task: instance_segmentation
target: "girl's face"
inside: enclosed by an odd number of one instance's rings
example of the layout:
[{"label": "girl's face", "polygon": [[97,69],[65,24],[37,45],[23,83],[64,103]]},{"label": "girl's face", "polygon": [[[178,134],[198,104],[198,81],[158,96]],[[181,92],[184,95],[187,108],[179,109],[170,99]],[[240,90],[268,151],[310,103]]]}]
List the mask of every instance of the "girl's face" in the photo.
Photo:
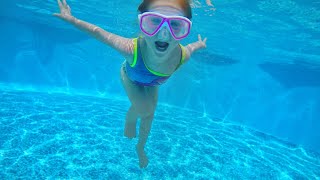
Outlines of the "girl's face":
[{"label": "girl's face", "polygon": [[[171,52],[172,52],[172,50],[176,48],[179,43],[179,41],[175,40],[172,36],[170,30],[166,27],[162,27],[154,36],[150,36],[152,37],[146,35],[144,36],[148,47],[158,56],[162,56]],[[156,12],[164,15],[171,16],[184,16],[183,11],[179,5],[173,0],[158,0],[160,1],[155,1],[151,4],[149,8],[148,8],[150,12]]]}]

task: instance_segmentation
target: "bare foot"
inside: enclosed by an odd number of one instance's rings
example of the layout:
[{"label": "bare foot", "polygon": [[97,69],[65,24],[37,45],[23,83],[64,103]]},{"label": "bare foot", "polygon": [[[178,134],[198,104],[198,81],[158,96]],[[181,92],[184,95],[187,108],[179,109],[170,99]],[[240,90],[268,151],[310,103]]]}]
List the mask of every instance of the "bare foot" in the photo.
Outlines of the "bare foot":
[{"label": "bare foot", "polygon": [[129,137],[127,138],[131,139],[136,137],[136,123],[130,123],[126,122],[125,125],[124,136]]},{"label": "bare foot", "polygon": [[145,153],[143,147],[142,148],[137,145],[136,148],[137,153],[139,160],[139,164],[140,168],[146,168],[148,164],[148,158]]}]

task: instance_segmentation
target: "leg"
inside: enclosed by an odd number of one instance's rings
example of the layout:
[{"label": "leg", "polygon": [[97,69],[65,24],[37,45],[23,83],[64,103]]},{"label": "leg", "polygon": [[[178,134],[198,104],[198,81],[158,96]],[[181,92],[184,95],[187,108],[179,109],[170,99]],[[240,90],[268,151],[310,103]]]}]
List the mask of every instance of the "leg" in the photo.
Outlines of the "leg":
[{"label": "leg", "polygon": [[120,70],[121,74],[120,73],[121,80],[128,97],[129,97],[131,104],[131,106],[128,111],[126,115],[126,118],[124,131],[124,135],[129,138],[133,138],[136,137],[136,124],[139,114],[136,107],[140,106],[139,105],[139,103],[136,103],[140,100],[138,99],[143,99],[144,89],[144,88],[133,83],[129,80],[125,72],[123,65]]},{"label": "leg", "polygon": [[137,146],[138,147],[143,149],[145,145],[149,134],[151,129],[153,119],[154,115],[155,114],[152,114],[148,116],[142,118],[141,121],[139,131],[139,138]]},{"label": "leg", "polygon": [[129,80],[122,66],[121,71],[121,81],[123,85],[129,99],[131,103],[131,107],[130,107],[129,111],[133,111],[138,116],[143,116],[151,114],[155,111],[155,108],[157,104],[158,98],[158,86],[149,86],[151,87],[145,86],[141,86],[134,83]]},{"label": "leg", "polygon": [[151,129],[153,117],[154,116],[152,113],[152,115],[142,118],[141,120],[139,132],[139,138],[138,142],[136,146],[136,149],[139,160],[139,164],[140,168],[144,168],[147,167],[148,163],[148,158],[146,155],[144,148]]},{"label": "leg", "polygon": [[131,139],[131,138],[135,138],[136,136],[136,126],[138,115],[135,111],[133,106],[131,104],[131,106],[128,111],[126,117],[125,127],[124,134],[125,136]]},{"label": "leg", "polygon": [[148,163],[148,159],[144,150],[145,145],[147,141],[152,125],[153,120],[156,107],[158,99],[158,88],[146,87],[146,91],[147,93],[146,95],[148,100],[151,102],[152,110],[150,114],[147,114],[143,116],[141,116],[141,121],[139,131],[139,138],[138,142],[136,146],[137,153],[139,158],[139,162],[140,168],[144,168],[147,167]]},{"label": "leg", "polygon": [[158,87],[149,87],[139,86],[131,82],[127,77],[123,69],[121,69],[121,78],[123,85],[132,104],[127,114],[126,123],[126,130],[136,133],[136,121],[138,116],[142,117],[141,118],[141,122],[139,132],[139,138],[137,146],[137,152],[139,159],[139,164],[142,169],[148,165],[148,159],[145,153],[144,149],[151,127],[153,118],[157,103],[158,97]]}]

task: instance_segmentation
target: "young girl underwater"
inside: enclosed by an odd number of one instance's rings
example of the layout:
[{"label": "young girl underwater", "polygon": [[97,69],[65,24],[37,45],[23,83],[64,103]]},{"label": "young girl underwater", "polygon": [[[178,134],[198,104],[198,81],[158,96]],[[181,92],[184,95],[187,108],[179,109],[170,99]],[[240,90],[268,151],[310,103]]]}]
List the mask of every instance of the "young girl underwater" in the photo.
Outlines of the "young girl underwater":
[{"label": "young girl underwater", "polygon": [[192,16],[191,9],[189,0],[143,0],[138,9],[140,13],[138,16],[140,28],[143,33],[139,38],[127,38],[108,32],[97,26],[78,19],[71,14],[71,9],[65,0],[57,0],[60,9],[60,13],[55,13],[54,15],[82,30],[88,33],[97,39],[119,51],[125,58],[125,60],[120,70],[121,80],[128,97],[131,103],[131,105],[126,115],[124,134],[127,138],[132,138],[136,137],[136,130],[137,118],[141,119],[138,142],[136,146],[136,151],[138,155],[140,168],[145,168],[148,164],[148,159],[144,150],[151,127],[157,105],[159,85],[165,82],[181,65],[185,63],[196,50],[206,47],[206,37],[203,41],[198,34],[198,41],[184,46],[178,42],[189,35],[192,24],[191,20]]}]

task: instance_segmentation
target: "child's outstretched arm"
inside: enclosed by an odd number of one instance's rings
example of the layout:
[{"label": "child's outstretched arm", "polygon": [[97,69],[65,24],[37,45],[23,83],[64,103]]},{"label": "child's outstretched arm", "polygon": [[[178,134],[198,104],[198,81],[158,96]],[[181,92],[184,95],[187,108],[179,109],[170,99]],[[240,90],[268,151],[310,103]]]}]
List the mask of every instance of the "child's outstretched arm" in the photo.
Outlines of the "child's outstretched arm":
[{"label": "child's outstretched arm", "polygon": [[204,40],[202,40],[200,34],[198,36],[198,41],[193,43],[191,43],[186,46],[185,45],[186,53],[186,60],[190,59],[191,55],[196,51],[203,48],[206,48],[206,44],[207,38],[204,38]]},{"label": "child's outstretched arm", "polygon": [[81,30],[82,30],[88,33],[97,39],[109,45],[118,51],[125,56],[128,56],[133,54],[133,43],[132,39],[122,37],[112,33],[108,32],[97,26],[84,21],[78,19],[71,15],[71,10],[70,6],[66,3],[66,0],[57,0],[60,9],[60,13],[55,13],[54,16],[56,16],[60,18],[65,21],[70,23]]}]

